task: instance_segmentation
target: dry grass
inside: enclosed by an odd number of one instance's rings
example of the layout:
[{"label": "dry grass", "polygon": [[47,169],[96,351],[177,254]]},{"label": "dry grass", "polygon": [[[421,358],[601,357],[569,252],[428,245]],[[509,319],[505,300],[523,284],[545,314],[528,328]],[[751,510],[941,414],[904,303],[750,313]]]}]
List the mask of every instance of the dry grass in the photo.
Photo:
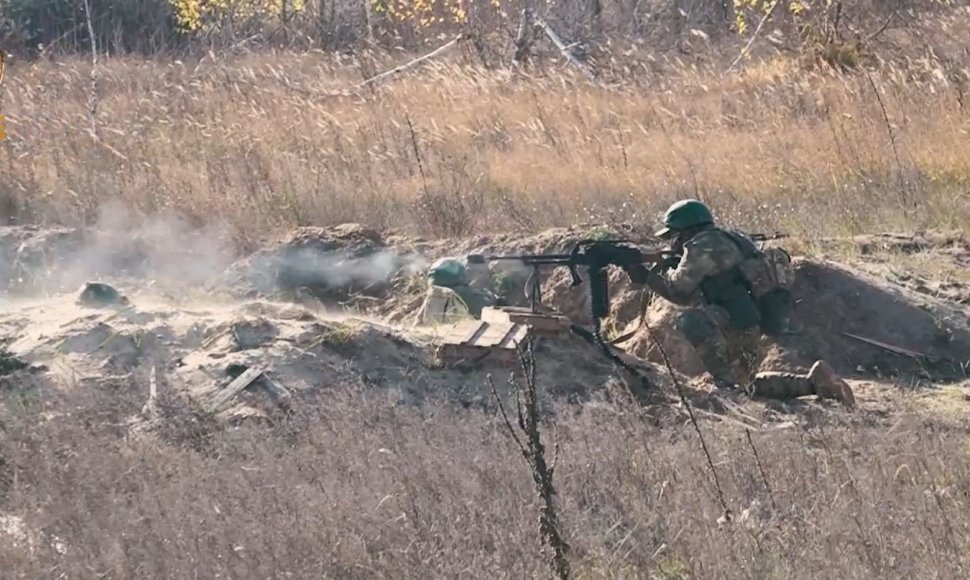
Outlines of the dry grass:
[{"label": "dry grass", "polygon": [[[517,78],[447,59],[372,90],[347,93],[367,72],[386,66],[370,57],[355,59],[289,53],[240,56],[227,60],[178,63],[120,58],[104,59],[98,73],[97,140],[91,136],[89,63],[82,59],[12,66],[2,91],[11,139],[2,145],[0,194],[7,217],[32,222],[75,222],[94,219],[105,200],[122,199],[142,211],[174,210],[200,220],[223,220],[248,237],[299,225],[357,221],[437,235],[587,222],[653,220],[657,210],[674,198],[689,195],[710,200],[727,221],[756,229],[788,229],[800,233],[845,233],[880,227],[966,228],[970,222],[970,148],[970,112],[959,103],[966,86],[961,61],[915,60],[871,72],[836,73],[806,69],[790,58],[751,63],[741,75],[723,75],[722,68],[664,61],[625,65],[611,72],[616,82],[598,89],[567,73]],[[888,125],[872,87],[879,90]]]},{"label": "dry grass", "polygon": [[[811,236],[860,232],[871,228],[970,228],[970,114],[964,105],[968,62],[929,58],[841,74],[805,68],[785,57],[753,63],[738,75],[724,75],[722,66],[651,60],[614,67],[608,87],[593,87],[568,73],[515,77],[449,58],[372,90],[347,91],[387,62],[378,58],[264,53],[183,63],[115,57],[100,61],[92,134],[90,63],[82,59],[13,64],[0,96],[11,139],[0,145],[0,211],[12,222],[80,224],[96,220],[106,202],[120,200],[146,214],[172,210],[199,222],[225,222],[243,240],[299,225],[357,221],[435,236],[588,222],[651,221],[669,200],[688,195],[708,199],[728,222],[758,230],[782,229]],[[533,482],[495,412],[454,408],[445,402],[410,409],[357,386],[327,391],[323,401],[305,401],[297,415],[268,425],[219,426],[184,410],[169,415],[159,439],[134,439],[124,422],[145,402],[145,386],[92,387],[62,396],[2,382],[0,393],[0,517],[18,516],[38,537],[31,547],[0,531],[0,578],[547,578],[547,558],[540,554]],[[804,426],[754,435],[761,467],[742,433],[725,425],[703,425],[735,523],[719,528],[720,509],[695,435],[680,425],[652,425],[625,408],[561,406],[554,413],[562,452],[556,475],[559,512],[577,578],[956,578],[964,576],[970,537],[970,461],[965,430],[913,415],[886,421],[864,411],[850,419],[821,409],[803,413]],[[54,550],[46,536],[60,537],[65,550]]]},{"label": "dry grass", "polygon": [[[222,429],[198,422],[164,430],[165,442],[127,439],[117,424],[140,407],[144,392],[85,394],[56,404],[65,415],[43,418],[52,401],[30,403],[21,411],[2,413],[0,512],[19,517],[37,535],[32,550],[0,533],[0,567],[3,578],[518,578],[550,576],[537,539],[536,508],[530,475],[496,415],[438,405],[416,410],[346,388],[309,413],[269,426],[253,425]],[[967,565],[970,466],[966,431],[912,417],[887,425],[860,418],[849,422],[823,412],[810,413],[805,427],[757,434],[753,438],[765,477],[741,431],[704,425],[735,522],[722,528],[715,522],[721,514],[696,437],[679,428],[651,426],[621,410],[560,408],[557,420],[562,453],[556,475],[560,513],[576,578],[958,578]],[[62,553],[49,547],[48,536],[61,538]]]}]

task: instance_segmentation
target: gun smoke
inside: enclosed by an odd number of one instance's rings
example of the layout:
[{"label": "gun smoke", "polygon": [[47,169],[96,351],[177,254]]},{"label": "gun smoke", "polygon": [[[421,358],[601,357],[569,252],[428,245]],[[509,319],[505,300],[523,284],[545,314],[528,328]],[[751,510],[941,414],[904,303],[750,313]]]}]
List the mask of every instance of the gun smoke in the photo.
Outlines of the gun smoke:
[{"label": "gun smoke", "polygon": [[100,212],[94,224],[88,229],[13,227],[0,230],[0,289],[10,297],[33,298],[74,291],[86,281],[101,280],[136,287],[147,286],[164,292],[177,294],[195,289],[224,290],[236,293],[269,295],[277,291],[305,287],[312,290],[363,289],[383,285],[395,277],[419,273],[428,263],[418,254],[402,254],[380,244],[350,248],[282,245],[242,260],[230,229],[219,223],[198,225],[173,214],[140,215],[119,204],[108,204]]},{"label": "gun smoke", "polygon": [[402,254],[387,248],[373,249],[371,253],[363,255],[350,251],[322,252],[318,249],[310,247],[287,248],[253,264],[250,279],[253,273],[261,283],[257,283],[257,289],[264,292],[305,288],[311,291],[322,291],[343,290],[348,292],[373,290],[383,286],[396,277],[415,275],[427,266],[427,261],[421,256],[414,254]]},{"label": "gun smoke", "polygon": [[216,278],[234,258],[233,245],[227,231],[217,225],[196,226],[173,214],[160,214],[149,217],[139,215],[118,204],[107,204],[100,212],[94,224],[88,229],[17,227],[4,228],[0,233],[0,288],[18,297],[37,297],[74,290],[85,281],[97,279],[131,280],[171,289],[184,289],[204,284]]}]

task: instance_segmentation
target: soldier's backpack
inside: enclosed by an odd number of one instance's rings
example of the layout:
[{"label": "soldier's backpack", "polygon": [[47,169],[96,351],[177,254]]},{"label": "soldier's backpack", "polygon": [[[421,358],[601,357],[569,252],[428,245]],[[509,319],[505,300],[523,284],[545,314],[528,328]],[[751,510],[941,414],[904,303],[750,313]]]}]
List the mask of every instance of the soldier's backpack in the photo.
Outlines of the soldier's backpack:
[{"label": "soldier's backpack", "polygon": [[759,249],[750,238],[739,232],[725,232],[731,237],[746,256],[745,260],[739,265],[739,269],[758,305],[762,332],[768,335],[778,335],[790,332],[791,316],[794,302],[791,291],[795,276],[790,255],[782,248],[767,248]]}]

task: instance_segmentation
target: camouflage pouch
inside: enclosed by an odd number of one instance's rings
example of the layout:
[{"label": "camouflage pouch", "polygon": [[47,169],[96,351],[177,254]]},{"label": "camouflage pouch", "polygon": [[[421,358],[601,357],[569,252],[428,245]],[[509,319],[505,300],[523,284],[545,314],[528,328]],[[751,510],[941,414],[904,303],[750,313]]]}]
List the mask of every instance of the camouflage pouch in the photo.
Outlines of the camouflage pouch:
[{"label": "camouflage pouch", "polygon": [[794,285],[795,275],[790,255],[784,249],[778,248],[769,248],[762,251],[767,269],[769,277],[776,288],[790,289]]},{"label": "camouflage pouch", "polygon": [[756,255],[748,257],[740,266],[744,276],[749,282],[756,297],[760,297],[778,289],[789,289],[794,283],[794,272],[789,255],[781,248],[770,248],[761,251]]},{"label": "camouflage pouch", "polygon": [[756,302],[759,313],[759,324],[763,334],[776,336],[789,333],[791,329],[791,319],[794,307],[794,301],[790,290],[794,283],[795,275],[790,255],[784,250],[780,248],[759,249],[754,252],[744,250],[750,248],[745,244],[739,243],[739,247],[745,254],[746,258],[739,266],[742,275],[746,281]]},{"label": "camouflage pouch", "polygon": [[768,335],[781,335],[790,332],[791,320],[794,303],[790,290],[793,285],[795,276],[789,254],[780,248],[769,248],[761,251],[758,255],[745,260],[741,266],[746,277],[758,302],[761,316],[761,330]]}]

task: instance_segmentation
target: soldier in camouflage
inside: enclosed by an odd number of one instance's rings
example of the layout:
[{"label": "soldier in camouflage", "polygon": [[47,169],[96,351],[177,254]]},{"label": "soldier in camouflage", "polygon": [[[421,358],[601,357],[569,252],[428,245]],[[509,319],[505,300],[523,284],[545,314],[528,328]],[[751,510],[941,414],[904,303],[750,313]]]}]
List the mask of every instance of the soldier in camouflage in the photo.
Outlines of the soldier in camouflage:
[{"label": "soldier in camouflage", "polygon": [[444,324],[467,318],[480,318],[484,307],[495,305],[498,301],[496,296],[490,291],[489,286],[491,282],[487,268],[467,264],[456,258],[444,258],[439,260],[430,268],[428,276],[429,287],[423,304],[417,316],[417,322],[421,324]]},{"label": "soldier in camouflage", "polygon": [[779,292],[779,278],[794,278],[789,274],[775,275],[764,255],[748,237],[742,234],[717,228],[710,210],[696,199],[674,203],[665,214],[665,226],[657,235],[672,240],[672,250],[681,257],[676,264],[660,264],[651,269],[627,270],[632,280],[648,286],[655,293],[676,304],[687,307],[678,320],[678,328],[694,348],[719,387],[743,386],[752,395],[781,399],[788,399],[812,394],[841,401],[848,406],[854,406],[854,397],[851,389],[825,361],[817,361],[806,375],[775,372],[755,373],[761,332],[772,322],[774,327],[783,326],[770,314],[772,300]]}]

